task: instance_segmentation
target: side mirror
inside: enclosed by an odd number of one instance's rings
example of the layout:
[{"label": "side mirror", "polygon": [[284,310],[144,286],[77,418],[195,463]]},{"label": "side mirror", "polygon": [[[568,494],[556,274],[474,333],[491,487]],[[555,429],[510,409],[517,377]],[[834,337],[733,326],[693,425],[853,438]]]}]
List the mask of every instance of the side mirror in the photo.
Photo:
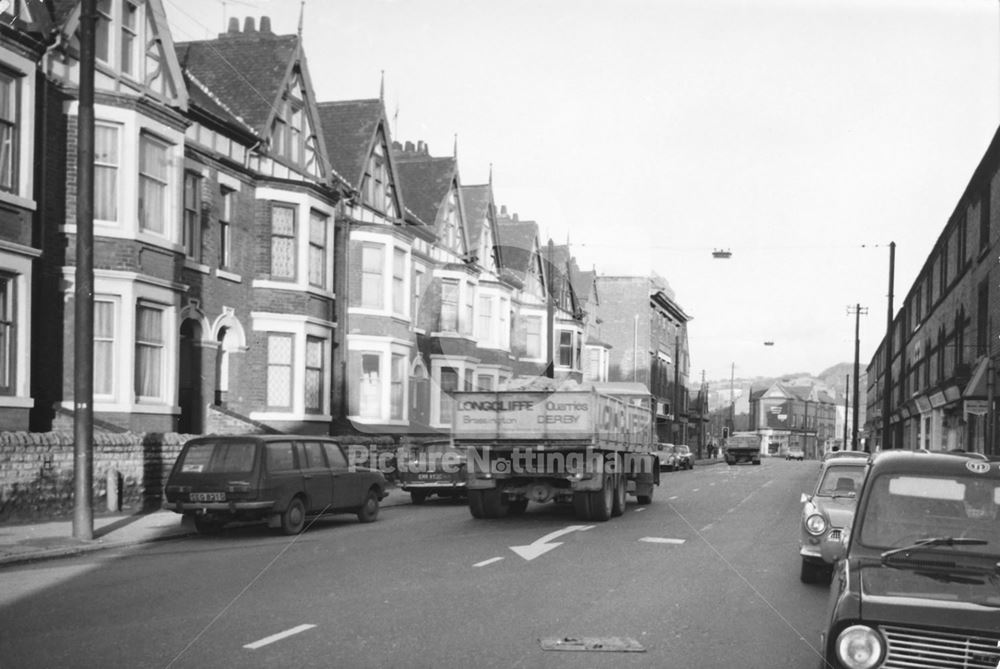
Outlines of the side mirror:
[{"label": "side mirror", "polygon": [[805,503],[811,499],[811,496],[806,493],[802,493],[800,499],[800,503],[804,504]]}]

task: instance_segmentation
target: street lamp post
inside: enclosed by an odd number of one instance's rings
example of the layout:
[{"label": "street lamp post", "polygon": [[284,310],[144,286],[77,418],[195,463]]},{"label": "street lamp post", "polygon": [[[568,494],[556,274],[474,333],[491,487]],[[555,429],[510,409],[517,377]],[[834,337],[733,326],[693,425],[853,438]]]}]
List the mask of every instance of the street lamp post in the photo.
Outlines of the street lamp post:
[{"label": "street lamp post", "polygon": [[862,307],[859,303],[852,307],[848,307],[848,314],[855,314],[855,342],[854,365],[853,403],[852,416],[852,437],[851,442],[852,450],[858,450],[859,395],[859,354],[860,350],[859,331],[859,323],[860,315],[869,313],[867,307]]}]

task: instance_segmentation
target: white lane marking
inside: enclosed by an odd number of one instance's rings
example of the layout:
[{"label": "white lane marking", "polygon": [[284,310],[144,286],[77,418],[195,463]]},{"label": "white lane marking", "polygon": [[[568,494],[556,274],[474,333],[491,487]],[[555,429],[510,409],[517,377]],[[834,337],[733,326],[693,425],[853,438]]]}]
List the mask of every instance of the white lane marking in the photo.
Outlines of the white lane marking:
[{"label": "white lane marking", "polygon": [[561,545],[562,542],[549,543],[554,539],[566,534],[576,531],[585,531],[593,528],[594,526],[573,525],[550,533],[536,540],[528,545],[510,547],[510,549],[526,560],[531,560]]},{"label": "white lane marking", "polygon": [[698,488],[696,488],[692,490],[694,491],[692,492],[697,492],[701,489]]},{"label": "white lane marking", "polygon": [[480,567],[484,566],[500,561],[504,559],[503,557],[495,557],[480,562],[473,565],[473,567]]},{"label": "white lane marking", "polygon": [[714,523],[709,523],[709,524],[700,529],[699,532],[703,532],[707,531],[713,527]]},{"label": "white lane marking", "polygon": [[672,496],[668,498],[671,501],[678,499],[678,496]]},{"label": "white lane marking", "polygon": [[285,631],[269,636],[249,644],[244,645],[243,648],[254,650],[315,627],[317,626],[313,624],[303,624]]},{"label": "white lane marking", "polygon": [[646,510],[646,507],[640,507],[633,510],[636,512],[641,512]]},{"label": "white lane marking", "polygon": [[669,544],[677,545],[684,544],[687,540],[659,537],[643,537],[638,540],[644,542],[650,543]]}]

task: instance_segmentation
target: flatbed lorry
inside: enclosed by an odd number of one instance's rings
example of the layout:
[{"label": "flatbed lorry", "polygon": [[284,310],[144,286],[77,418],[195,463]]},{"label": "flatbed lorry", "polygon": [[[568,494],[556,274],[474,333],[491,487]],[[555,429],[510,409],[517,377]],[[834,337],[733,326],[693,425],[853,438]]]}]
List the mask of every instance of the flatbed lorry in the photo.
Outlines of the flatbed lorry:
[{"label": "flatbed lorry", "polygon": [[455,447],[466,449],[468,503],[473,518],[495,518],[524,511],[529,502],[568,502],[574,505],[575,514],[580,520],[605,521],[624,512],[627,494],[634,495],[640,504],[651,504],[655,485],[659,484],[659,467],[653,447],[653,398],[643,384],[611,383],[568,389],[523,389],[453,393],[452,441]]}]

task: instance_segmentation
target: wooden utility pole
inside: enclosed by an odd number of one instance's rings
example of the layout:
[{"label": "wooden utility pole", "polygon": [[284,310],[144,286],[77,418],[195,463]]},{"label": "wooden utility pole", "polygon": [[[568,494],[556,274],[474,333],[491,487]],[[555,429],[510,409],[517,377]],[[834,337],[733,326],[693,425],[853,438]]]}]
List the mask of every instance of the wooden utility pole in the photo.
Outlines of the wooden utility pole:
[{"label": "wooden utility pole", "polygon": [[868,311],[867,307],[862,307],[859,303],[852,307],[848,307],[848,314],[855,314],[855,341],[854,364],[854,374],[852,418],[852,435],[851,444],[852,450],[858,450],[859,395],[859,354],[860,350],[859,333],[859,323],[860,315],[866,315]]},{"label": "wooden utility pole", "polygon": [[895,447],[891,442],[890,420],[892,387],[892,368],[894,353],[893,328],[894,272],[895,242],[890,242],[887,319],[884,351],[882,395],[882,438],[881,448],[884,450]]},{"label": "wooden utility pole", "polygon": [[94,134],[94,104],[96,0],[82,0],[79,34],[80,47],[77,168],[76,235],[76,259],[74,309],[74,499],[73,536],[78,539],[91,540],[93,536],[92,492],[93,488],[93,360],[94,282],[93,254],[94,250],[93,219]]}]

